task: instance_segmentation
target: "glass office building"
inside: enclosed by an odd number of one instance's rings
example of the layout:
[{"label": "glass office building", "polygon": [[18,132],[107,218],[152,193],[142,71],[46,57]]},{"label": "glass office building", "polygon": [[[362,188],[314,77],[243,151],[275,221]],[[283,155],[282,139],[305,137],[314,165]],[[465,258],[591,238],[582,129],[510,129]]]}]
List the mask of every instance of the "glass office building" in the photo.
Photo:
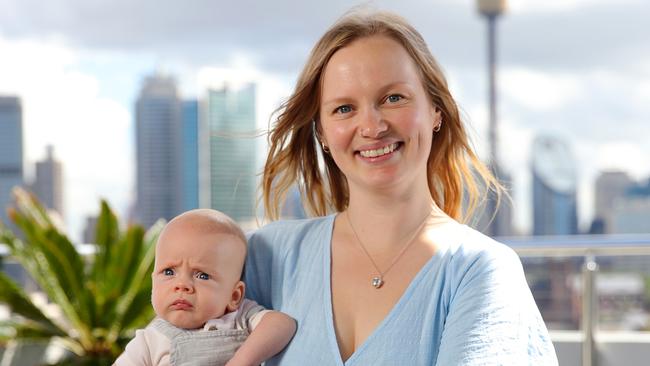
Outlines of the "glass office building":
[{"label": "glass office building", "polygon": [[136,220],[147,227],[151,225],[160,218],[168,220],[177,215],[181,210],[181,171],[180,167],[181,123],[181,103],[177,94],[176,81],[169,76],[155,75],[146,78],[136,103],[136,149],[137,161],[136,186],[137,202],[135,210],[136,214]]},{"label": "glass office building", "polygon": [[239,222],[249,221],[255,217],[256,167],[256,142],[254,135],[256,128],[255,108],[256,104],[256,89],[254,84],[248,84],[238,88],[233,88],[226,86],[219,90],[208,90],[206,111],[208,134],[208,151],[209,177],[207,177],[210,194],[210,207],[224,212]]},{"label": "glass office building", "polygon": [[577,220],[577,208],[576,197],[577,175],[575,169],[575,160],[566,141],[550,136],[538,136],[533,143],[532,161],[533,189],[533,235],[570,235],[578,233]]},{"label": "glass office building", "polygon": [[3,223],[7,224],[6,208],[10,203],[12,199],[11,192],[14,186],[21,186],[24,182],[24,174],[23,165],[24,161],[23,144],[22,109],[21,101],[18,97],[10,96],[0,96],[0,219]]}]

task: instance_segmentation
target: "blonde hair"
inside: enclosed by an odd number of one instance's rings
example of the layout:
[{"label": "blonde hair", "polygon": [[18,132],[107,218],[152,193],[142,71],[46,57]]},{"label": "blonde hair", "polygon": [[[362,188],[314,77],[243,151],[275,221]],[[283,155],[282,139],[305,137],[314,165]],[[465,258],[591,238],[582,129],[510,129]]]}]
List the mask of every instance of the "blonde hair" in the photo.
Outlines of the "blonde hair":
[{"label": "blonde hair", "polygon": [[[355,40],[377,35],[388,36],[401,44],[412,58],[418,69],[425,92],[429,95],[431,103],[441,111],[443,124],[433,141],[427,165],[428,185],[433,200],[451,217],[464,221],[469,217],[488,191],[493,190],[499,198],[503,188],[473,151],[461,120],[458,108],[448,88],[445,77],[422,37],[405,19],[392,13],[382,12],[367,13],[355,11],[339,19],[322,37],[315,45],[301,74],[291,97],[276,110],[277,119],[269,134],[269,150],[262,178],[263,200],[268,218],[275,220],[279,218],[280,206],[292,185],[298,184],[306,207],[311,214],[326,215],[332,207],[339,212],[345,210],[349,201],[349,193],[346,179],[329,154],[322,154],[325,169],[322,174],[318,156],[319,143],[315,124],[318,119],[323,72],[332,55]],[[463,214],[463,206],[466,202],[467,210]],[[327,179],[327,185],[323,179],[323,173]]]}]

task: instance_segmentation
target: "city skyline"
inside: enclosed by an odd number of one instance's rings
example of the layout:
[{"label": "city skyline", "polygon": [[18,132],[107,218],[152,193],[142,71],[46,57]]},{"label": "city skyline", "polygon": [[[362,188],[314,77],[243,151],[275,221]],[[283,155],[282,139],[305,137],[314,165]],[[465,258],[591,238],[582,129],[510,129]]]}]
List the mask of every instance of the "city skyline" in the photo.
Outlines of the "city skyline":
[{"label": "city skyline", "polygon": [[[313,43],[332,22],[349,8],[349,3],[336,2],[313,12],[311,3],[294,6],[282,1],[273,4],[273,8],[242,11],[226,7],[226,3],[198,3],[195,9],[164,1],[152,8],[150,4],[116,2],[83,6],[72,2],[54,4],[56,13],[30,3],[4,0],[0,4],[0,39],[0,80],[0,94],[18,95],[23,99],[26,170],[28,177],[33,175],[33,163],[41,158],[45,145],[53,144],[65,168],[66,218],[73,236],[78,236],[86,215],[95,213],[99,197],[106,197],[124,217],[135,196],[134,108],[137,90],[144,76],[161,67],[179,78],[182,98],[198,97],[207,87],[223,81],[225,75],[232,79],[257,82],[258,87],[257,128],[265,128],[272,110],[287,97]],[[500,152],[504,166],[514,177],[515,228],[528,231],[532,228],[530,157],[528,150],[535,135],[542,133],[555,134],[569,142],[578,162],[578,208],[582,231],[588,228],[593,212],[594,181],[601,169],[625,170],[636,181],[650,176],[650,148],[645,141],[650,134],[650,62],[649,32],[642,19],[650,5],[642,1],[571,0],[543,2],[509,0],[510,8],[499,22]],[[484,35],[486,25],[475,9],[475,1],[407,1],[396,5],[385,1],[373,1],[375,8],[398,11],[420,30],[445,71],[453,91],[466,118],[475,146],[485,158],[487,114]],[[97,12],[113,26],[107,27],[87,21]]]}]

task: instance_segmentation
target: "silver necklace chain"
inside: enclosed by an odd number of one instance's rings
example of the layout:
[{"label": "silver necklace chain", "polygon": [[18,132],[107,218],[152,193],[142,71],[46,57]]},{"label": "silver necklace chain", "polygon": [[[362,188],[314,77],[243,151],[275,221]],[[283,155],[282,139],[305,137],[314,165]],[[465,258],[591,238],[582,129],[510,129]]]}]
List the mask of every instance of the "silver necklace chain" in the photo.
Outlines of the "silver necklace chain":
[{"label": "silver necklace chain", "polygon": [[420,232],[426,222],[428,217],[432,214],[429,212],[411,235],[410,239],[406,243],[401,250],[386,269],[382,272],[381,270],[367,250],[365,246],[359,237],[353,225],[349,216],[349,209],[345,213],[347,221],[355,237],[357,242],[366,256],[368,258],[379,275],[372,278],[371,284],[377,289],[381,288],[384,283],[384,277],[397,262],[410,246],[414,243],[418,233]]}]

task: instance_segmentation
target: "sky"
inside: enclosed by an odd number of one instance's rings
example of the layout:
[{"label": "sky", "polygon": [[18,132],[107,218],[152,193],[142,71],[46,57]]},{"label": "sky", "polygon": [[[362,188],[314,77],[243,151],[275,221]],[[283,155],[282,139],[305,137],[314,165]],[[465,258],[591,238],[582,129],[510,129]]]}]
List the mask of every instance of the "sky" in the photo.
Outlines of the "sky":
[{"label": "sky", "polygon": [[[0,0],[0,94],[21,96],[23,105],[27,180],[33,176],[33,163],[44,158],[47,145],[54,145],[55,155],[64,165],[65,219],[72,237],[79,239],[85,217],[97,213],[100,198],[105,198],[124,218],[135,197],[134,105],[144,77],[156,71],[176,76],[183,98],[201,97],[206,87],[224,82],[253,81],[258,84],[257,126],[266,128],[272,111],[288,96],[315,40],[336,20],[354,5],[393,11],[405,17],[421,32],[444,71],[463,114],[473,142],[480,155],[486,157],[487,96],[486,21],[477,13],[475,0],[331,1],[296,1],[149,0],[131,1],[121,0]],[[515,228],[524,233],[531,229],[530,147],[536,135],[549,134],[568,141],[574,156],[578,182],[579,222],[586,230],[593,215],[593,182],[601,170],[626,170],[635,180],[647,179],[650,174],[650,28],[646,23],[650,2],[643,0],[509,0],[507,12],[498,20],[498,102],[500,153],[501,164],[513,176]]]}]

